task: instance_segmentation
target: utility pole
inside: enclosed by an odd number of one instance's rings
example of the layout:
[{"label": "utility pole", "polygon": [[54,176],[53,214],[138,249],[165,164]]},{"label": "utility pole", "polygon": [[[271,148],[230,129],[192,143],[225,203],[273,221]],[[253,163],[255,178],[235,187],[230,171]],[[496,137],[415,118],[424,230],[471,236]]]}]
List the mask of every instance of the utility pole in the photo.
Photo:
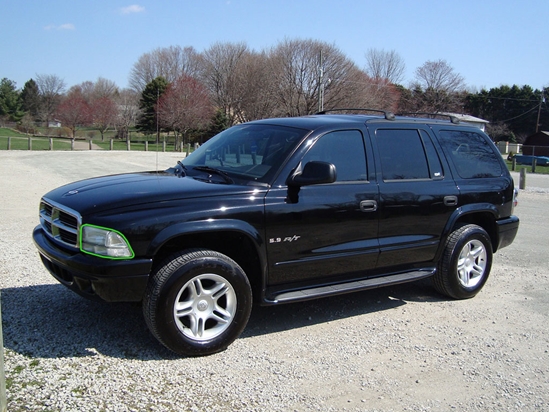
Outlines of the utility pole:
[{"label": "utility pole", "polygon": [[536,125],[536,133],[538,133],[540,124],[540,117],[542,105],[545,101],[544,93],[542,89],[540,100],[540,102],[538,107],[538,111]]},{"label": "utility pole", "polygon": [[323,108],[324,104],[324,95],[323,64],[323,59],[322,50],[320,50],[319,59],[319,69],[318,90],[318,112],[320,112],[324,110]]}]

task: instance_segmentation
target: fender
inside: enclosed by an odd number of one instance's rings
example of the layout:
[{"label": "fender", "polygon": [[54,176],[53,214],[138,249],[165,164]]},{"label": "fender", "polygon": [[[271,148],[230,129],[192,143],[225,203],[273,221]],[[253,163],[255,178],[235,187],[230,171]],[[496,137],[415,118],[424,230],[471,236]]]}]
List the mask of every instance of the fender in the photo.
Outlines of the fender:
[{"label": "fender", "polygon": [[251,240],[256,250],[262,270],[262,278],[263,284],[266,276],[267,266],[266,246],[264,238],[256,228],[247,222],[236,219],[207,219],[190,222],[181,222],[167,227],[158,233],[150,243],[147,252],[147,256],[155,256],[161,247],[172,239],[184,235],[190,235],[200,233],[213,233],[223,231],[230,231],[242,233]]},{"label": "fender", "polygon": [[170,240],[178,236],[199,233],[203,233],[225,231],[233,231],[243,233],[252,240],[257,249],[264,249],[265,243],[262,236],[256,228],[247,222],[235,219],[208,219],[190,222],[181,222],[167,227],[158,233],[150,243],[147,252],[147,256],[154,256],[163,245]]},{"label": "fender", "polygon": [[[480,203],[476,204],[469,204],[456,208],[448,220],[444,228],[436,255],[435,256],[435,261],[439,260],[444,250],[447,239],[458,221],[464,218],[465,216],[480,213],[488,213],[492,215],[493,219],[492,223],[496,221],[500,215],[499,211],[495,205],[488,203]],[[493,244],[497,245],[497,239],[492,239]]]}]

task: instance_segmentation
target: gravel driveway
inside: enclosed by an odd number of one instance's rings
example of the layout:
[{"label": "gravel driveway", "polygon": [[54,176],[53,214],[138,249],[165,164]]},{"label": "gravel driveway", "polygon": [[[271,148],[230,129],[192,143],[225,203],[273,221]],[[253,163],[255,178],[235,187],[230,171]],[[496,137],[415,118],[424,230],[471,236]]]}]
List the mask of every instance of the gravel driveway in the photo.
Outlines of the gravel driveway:
[{"label": "gravel driveway", "polygon": [[245,332],[224,352],[204,358],[179,358],[162,348],[147,330],[138,305],[97,303],[85,300],[57,283],[42,266],[30,236],[38,221],[38,201],[45,192],[67,182],[97,175],[130,171],[164,169],[175,164],[178,154],[125,152],[0,152],[0,251],[0,278],[8,407],[8,411],[265,411],[549,411],[549,264],[547,238],[549,231],[549,176],[528,176],[528,189],[521,192],[517,211],[522,223],[515,243],[496,254],[491,276],[482,292],[470,301],[452,301],[438,295],[426,281],[312,301],[267,308],[255,307]]}]

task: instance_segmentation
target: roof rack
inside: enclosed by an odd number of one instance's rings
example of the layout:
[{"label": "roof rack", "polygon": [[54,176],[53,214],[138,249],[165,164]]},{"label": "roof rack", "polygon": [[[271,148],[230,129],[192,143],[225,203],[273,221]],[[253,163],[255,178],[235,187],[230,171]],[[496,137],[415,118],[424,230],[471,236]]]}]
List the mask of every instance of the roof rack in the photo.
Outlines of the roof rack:
[{"label": "roof rack", "polygon": [[424,116],[424,117],[428,116],[431,118],[439,117],[443,117],[448,119],[454,124],[459,124],[460,120],[455,116],[448,114],[439,113],[419,112],[403,112],[401,113],[397,113],[398,116]]},{"label": "roof rack", "polygon": [[333,109],[325,110],[314,113],[317,115],[323,115],[329,113],[327,112],[344,111],[366,111],[371,112],[382,113],[384,116],[386,120],[394,120],[395,116],[392,112],[383,110],[366,108],[337,108]]}]

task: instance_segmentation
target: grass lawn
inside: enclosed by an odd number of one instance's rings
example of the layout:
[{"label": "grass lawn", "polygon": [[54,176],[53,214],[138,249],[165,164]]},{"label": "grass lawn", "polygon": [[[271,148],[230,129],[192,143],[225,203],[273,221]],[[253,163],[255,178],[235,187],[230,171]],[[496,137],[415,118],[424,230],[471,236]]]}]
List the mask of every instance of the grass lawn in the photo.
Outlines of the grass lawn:
[{"label": "grass lawn", "polygon": [[[9,128],[0,128],[0,150],[8,150],[8,137],[11,150],[28,150],[29,146],[29,135],[24,134]],[[71,150],[71,140],[65,137],[49,136],[45,135],[40,137],[32,136],[32,150],[50,150],[50,138],[53,138],[53,150]],[[148,151],[163,151],[163,144],[155,144],[156,136],[144,136],[136,133],[134,136],[138,141],[132,141],[129,148],[133,151],[145,151],[145,140],[148,140]],[[100,146],[102,150],[110,150],[111,146],[111,138],[115,135],[112,133],[106,133],[103,142],[99,134],[94,134],[92,140],[94,145]],[[113,150],[127,150],[127,145],[125,141],[117,140],[113,140]],[[77,134],[77,141],[86,143],[91,135],[84,139],[85,130],[79,130]],[[173,140],[165,145],[165,151],[170,152],[174,151]],[[41,132],[46,132],[45,128]]]},{"label": "grass lawn", "polygon": [[0,127],[0,137],[28,137],[28,135],[19,132],[10,128],[6,128]]},{"label": "grass lawn", "polygon": [[[549,166],[541,166],[537,165],[536,168],[536,174],[549,174]],[[527,173],[531,173],[532,169],[532,167],[531,166],[523,165],[518,165],[517,163],[515,171],[518,172],[523,168],[527,169]],[[512,169],[512,162],[506,160],[506,163],[510,172]]]},{"label": "grass lawn", "polygon": [[[11,150],[29,150],[29,143],[28,136],[22,135],[24,137],[18,136],[6,136],[2,133],[0,136],[0,150],[8,150],[8,137],[11,137],[11,141],[9,142]],[[44,138],[32,137],[31,148],[33,150],[50,150],[50,138]],[[70,140],[64,139],[59,139],[53,138],[53,150],[71,150],[71,144]]]},{"label": "grass lawn", "polygon": [[[131,142],[130,147],[131,151],[145,151],[145,144],[143,140],[136,142]],[[127,144],[125,141],[113,140],[113,150],[120,150],[124,151],[127,150]],[[157,145],[154,141],[149,141],[148,146],[148,151],[162,151],[163,147],[162,143]],[[102,142],[98,140],[94,140],[93,143],[105,150],[110,150],[110,141],[106,141]],[[166,144],[165,151],[168,152],[174,152],[174,147],[173,143],[171,144]]]}]

